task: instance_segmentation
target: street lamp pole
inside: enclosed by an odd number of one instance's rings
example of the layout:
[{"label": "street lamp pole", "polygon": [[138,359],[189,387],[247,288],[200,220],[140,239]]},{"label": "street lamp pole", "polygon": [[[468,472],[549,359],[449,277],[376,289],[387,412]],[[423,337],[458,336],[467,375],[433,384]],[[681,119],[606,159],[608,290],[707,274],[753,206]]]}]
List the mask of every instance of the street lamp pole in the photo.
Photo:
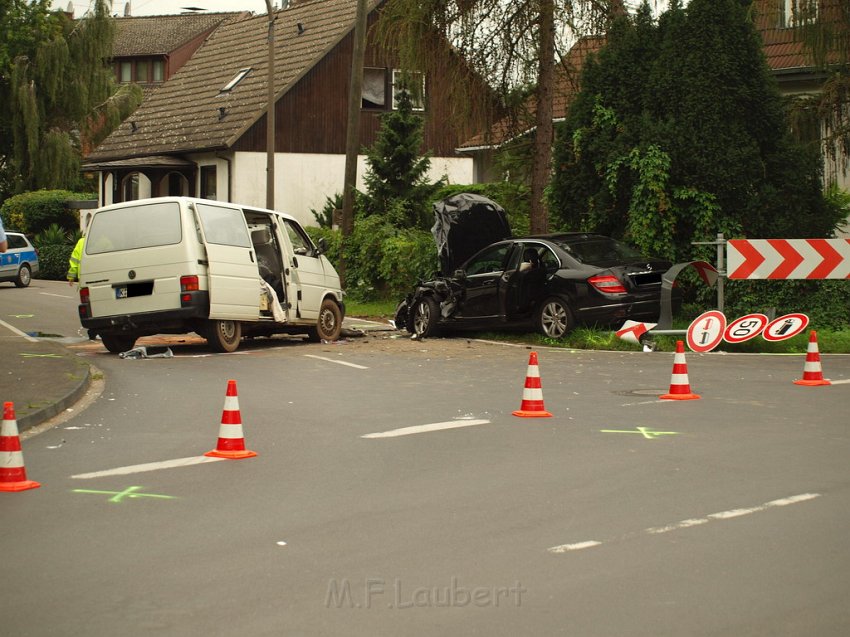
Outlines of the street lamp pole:
[{"label": "street lamp pole", "polygon": [[267,162],[266,208],[274,210],[275,204],[275,98],[274,82],[275,66],[275,57],[274,46],[275,38],[274,29],[276,18],[273,12],[271,0],[265,0],[268,16],[268,69],[267,80],[268,86],[267,109],[267,134],[266,138]]}]

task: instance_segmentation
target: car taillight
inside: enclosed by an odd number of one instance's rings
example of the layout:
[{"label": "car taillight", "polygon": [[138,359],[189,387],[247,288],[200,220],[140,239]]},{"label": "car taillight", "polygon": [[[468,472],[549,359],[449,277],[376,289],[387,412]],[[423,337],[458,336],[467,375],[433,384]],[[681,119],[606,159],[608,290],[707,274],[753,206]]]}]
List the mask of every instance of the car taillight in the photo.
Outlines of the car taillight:
[{"label": "car taillight", "polygon": [[182,276],[180,279],[181,292],[199,291],[199,279],[197,275],[188,275],[186,276]]},{"label": "car taillight", "polygon": [[596,289],[601,292],[611,294],[620,294],[628,292],[621,281],[612,275],[597,275],[587,279],[587,282]]},{"label": "car taillight", "polygon": [[90,302],[89,288],[85,287],[81,287],[79,291],[80,303],[85,304],[91,303]]}]

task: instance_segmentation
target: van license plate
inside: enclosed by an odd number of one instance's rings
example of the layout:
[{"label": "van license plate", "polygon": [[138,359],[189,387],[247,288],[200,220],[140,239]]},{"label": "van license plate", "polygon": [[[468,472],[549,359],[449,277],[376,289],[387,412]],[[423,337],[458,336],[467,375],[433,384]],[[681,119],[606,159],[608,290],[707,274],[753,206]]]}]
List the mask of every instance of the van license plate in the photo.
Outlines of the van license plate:
[{"label": "van license plate", "polygon": [[123,287],[119,287],[115,288],[115,293],[116,299],[127,298],[128,294],[127,293],[127,287],[125,286],[121,286]]}]

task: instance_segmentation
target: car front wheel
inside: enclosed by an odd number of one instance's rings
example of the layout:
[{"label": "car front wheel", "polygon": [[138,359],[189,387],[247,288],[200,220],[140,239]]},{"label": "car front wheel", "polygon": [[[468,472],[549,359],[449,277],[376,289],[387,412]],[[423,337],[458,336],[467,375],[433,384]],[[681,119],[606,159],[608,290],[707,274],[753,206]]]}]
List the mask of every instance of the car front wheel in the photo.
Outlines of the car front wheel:
[{"label": "car front wheel", "polygon": [[555,297],[548,297],[541,305],[537,314],[537,326],[541,333],[548,337],[557,339],[561,338],[574,327],[575,322],[571,311],[569,307],[561,298]]},{"label": "car front wheel", "polygon": [[31,271],[29,265],[25,264],[19,269],[17,277],[14,282],[16,287],[22,288],[30,285],[32,276],[31,275]]},{"label": "car front wheel", "polygon": [[414,307],[413,320],[413,334],[418,337],[427,337],[435,334],[437,330],[436,326],[439,318],[439,307],[436,301],[433,297],[427,296],[417,300]]}]

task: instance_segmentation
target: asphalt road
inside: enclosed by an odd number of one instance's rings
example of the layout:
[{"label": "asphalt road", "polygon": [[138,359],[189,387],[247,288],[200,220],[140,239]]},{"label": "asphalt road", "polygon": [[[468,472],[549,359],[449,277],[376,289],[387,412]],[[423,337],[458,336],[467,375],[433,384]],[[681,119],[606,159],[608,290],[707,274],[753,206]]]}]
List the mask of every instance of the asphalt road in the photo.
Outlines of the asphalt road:
[{"label": "asphalt road", "polygon": [[[24,635],[530,635],[846,635],[850,629],[850,517],[848,408],[850,357],[821,355],[825,376],[838,382],[828,387],[800,387],[791,382],[802,375],[804,356],[687,355],[689,381],[699,401],[659,401],[669,388],[673,354],[537,351],[547,418],[518,418],[530,350],[457,338],[415,342],[388,332],[333,345],[260,339],[229,355],[210,355],[198,339],[165,339],[175,358],[122,361],[86,340],[65,343],[103,372],[103,381],[82,412],[23,441],[27,472],[42,488],[0,497],[3,525],[0,547],[6,583],[0,596],[2,633]],[[216,445],[228,379],[235,379],[246,446],[258,457],[191,464]],[[73,334],[76,315],[65,313],[66,299],[41,295],[37,312],[3,307],[4,320],[24,329],[11,314],[30,314],[29,327],[40,328],[40,312],[51,334]]]}]

